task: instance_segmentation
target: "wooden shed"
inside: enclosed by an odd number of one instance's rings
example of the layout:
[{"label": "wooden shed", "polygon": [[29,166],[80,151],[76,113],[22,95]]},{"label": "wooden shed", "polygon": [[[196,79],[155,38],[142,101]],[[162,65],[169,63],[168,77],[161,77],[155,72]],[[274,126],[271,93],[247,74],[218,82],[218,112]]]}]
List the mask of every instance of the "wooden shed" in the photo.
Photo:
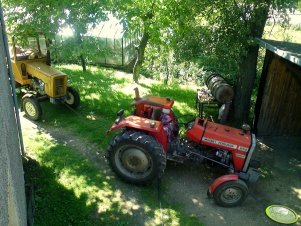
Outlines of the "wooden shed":
[{"label": "wooden shed", "polygon": [[257,98],[255,109],[255,113],[254,128],[258,135],[294,135],[298,136],[301,135],[301,44],[260,39],[259,41],[261,46],[265,48],[266,52]]}]

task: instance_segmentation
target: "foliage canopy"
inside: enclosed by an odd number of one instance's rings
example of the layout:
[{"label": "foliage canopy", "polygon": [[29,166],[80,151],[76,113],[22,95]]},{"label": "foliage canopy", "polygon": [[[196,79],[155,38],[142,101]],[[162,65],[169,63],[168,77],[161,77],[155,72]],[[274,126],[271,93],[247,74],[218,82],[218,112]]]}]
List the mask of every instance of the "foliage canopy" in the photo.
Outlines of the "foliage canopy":
[{"label": "foliage canopy", "polygon": [[176,78],[181,77],[180,68],[174,65],[192,65],[191,62],[197,63],[202,67],[216,70],[227,77],[236,87],[236,94],[234,106],[236,120],[241,121],[246,119],[250,105],[250,99],[257,71],[256,70],[258,51],[258,46],[255,38],[261,38],[267,19],[274,16],[274,12],[281,15],[285,22],[287,13],[300,5],[297,0],[217,0],[213,1],[173,0],[108,0],[98,1],[94,0],[86,2],[78,0],[45,1],[4,0],[9,29],[16,34],[24,34],[37,28],[52,37],[62,25],[69,25],[74,31],[75,36],[73,46],[70,50],[74,50],[72,54],[80,58],[83,68],[85,68],[86,53],[84,49],[83,38],[89,26],[93,26],[107,17],[105,12],[110,11],[123,20],[128,29],[140,31],[141,40],[137,50],[137,58],[133,73],[133,79],[137,82],[139,78],[140,70],[147,58],[144,70],[151,75],[157,68],[167,82],[170,75]]}]

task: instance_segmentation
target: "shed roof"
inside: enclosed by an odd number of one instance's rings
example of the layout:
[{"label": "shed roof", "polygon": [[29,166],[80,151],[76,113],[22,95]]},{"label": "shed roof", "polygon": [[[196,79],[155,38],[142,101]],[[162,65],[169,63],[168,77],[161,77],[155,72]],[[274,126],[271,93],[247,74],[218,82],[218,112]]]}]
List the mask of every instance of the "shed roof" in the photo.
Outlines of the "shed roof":
[{"label": "shed roof", "polygon": [[292,43],[288,42],[271,40],[263,39],[258,39],[261,46],[273,52],[281,57],[286,59],[293,63],[297,64],[297,65],[301,66],[301,44],[299,43]]}]

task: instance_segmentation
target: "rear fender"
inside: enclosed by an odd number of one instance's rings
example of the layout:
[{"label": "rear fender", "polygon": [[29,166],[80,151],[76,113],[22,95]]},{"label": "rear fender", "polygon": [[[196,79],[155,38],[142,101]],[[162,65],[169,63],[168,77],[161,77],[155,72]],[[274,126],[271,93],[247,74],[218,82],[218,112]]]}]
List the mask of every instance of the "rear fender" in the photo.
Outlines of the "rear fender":
[{"label": "rear fender", "polygon": [[140,117],[138,116],[132,115],[115,121],[111,128],[107,131],[107,135],[112,131],[125,128],[128,129],[133,129],[145,132],[146,133],[153,137],[162,145],[165,152],[167,151],[167,145],[168,147],[167,141],[167,137],[165,132],[163,128],[163,124],[159,121],[149,119]]},{"label": "rear fender", "polygon": [[212,195],[216,188],[222,184],[223,183],[227,182],[228,181],[232,181],[240,179],[238,178],[240,177],[236,174],[227,174],[229,175],[224,175],[216,179],[210,186],[208,191],[210,195]]}]

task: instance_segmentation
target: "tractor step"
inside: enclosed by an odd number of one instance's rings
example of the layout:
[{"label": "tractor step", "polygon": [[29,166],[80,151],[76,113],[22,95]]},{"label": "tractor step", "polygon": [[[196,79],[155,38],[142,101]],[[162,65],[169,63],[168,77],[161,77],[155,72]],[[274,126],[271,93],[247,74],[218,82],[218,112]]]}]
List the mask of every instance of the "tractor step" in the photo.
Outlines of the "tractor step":
[{"label": "tractor step", "polygon": [[184,159],[183,156],[181,156],[174,154],[167,154],[166,156],[167,160],[172,161],[179,163],[184,163]]}]

